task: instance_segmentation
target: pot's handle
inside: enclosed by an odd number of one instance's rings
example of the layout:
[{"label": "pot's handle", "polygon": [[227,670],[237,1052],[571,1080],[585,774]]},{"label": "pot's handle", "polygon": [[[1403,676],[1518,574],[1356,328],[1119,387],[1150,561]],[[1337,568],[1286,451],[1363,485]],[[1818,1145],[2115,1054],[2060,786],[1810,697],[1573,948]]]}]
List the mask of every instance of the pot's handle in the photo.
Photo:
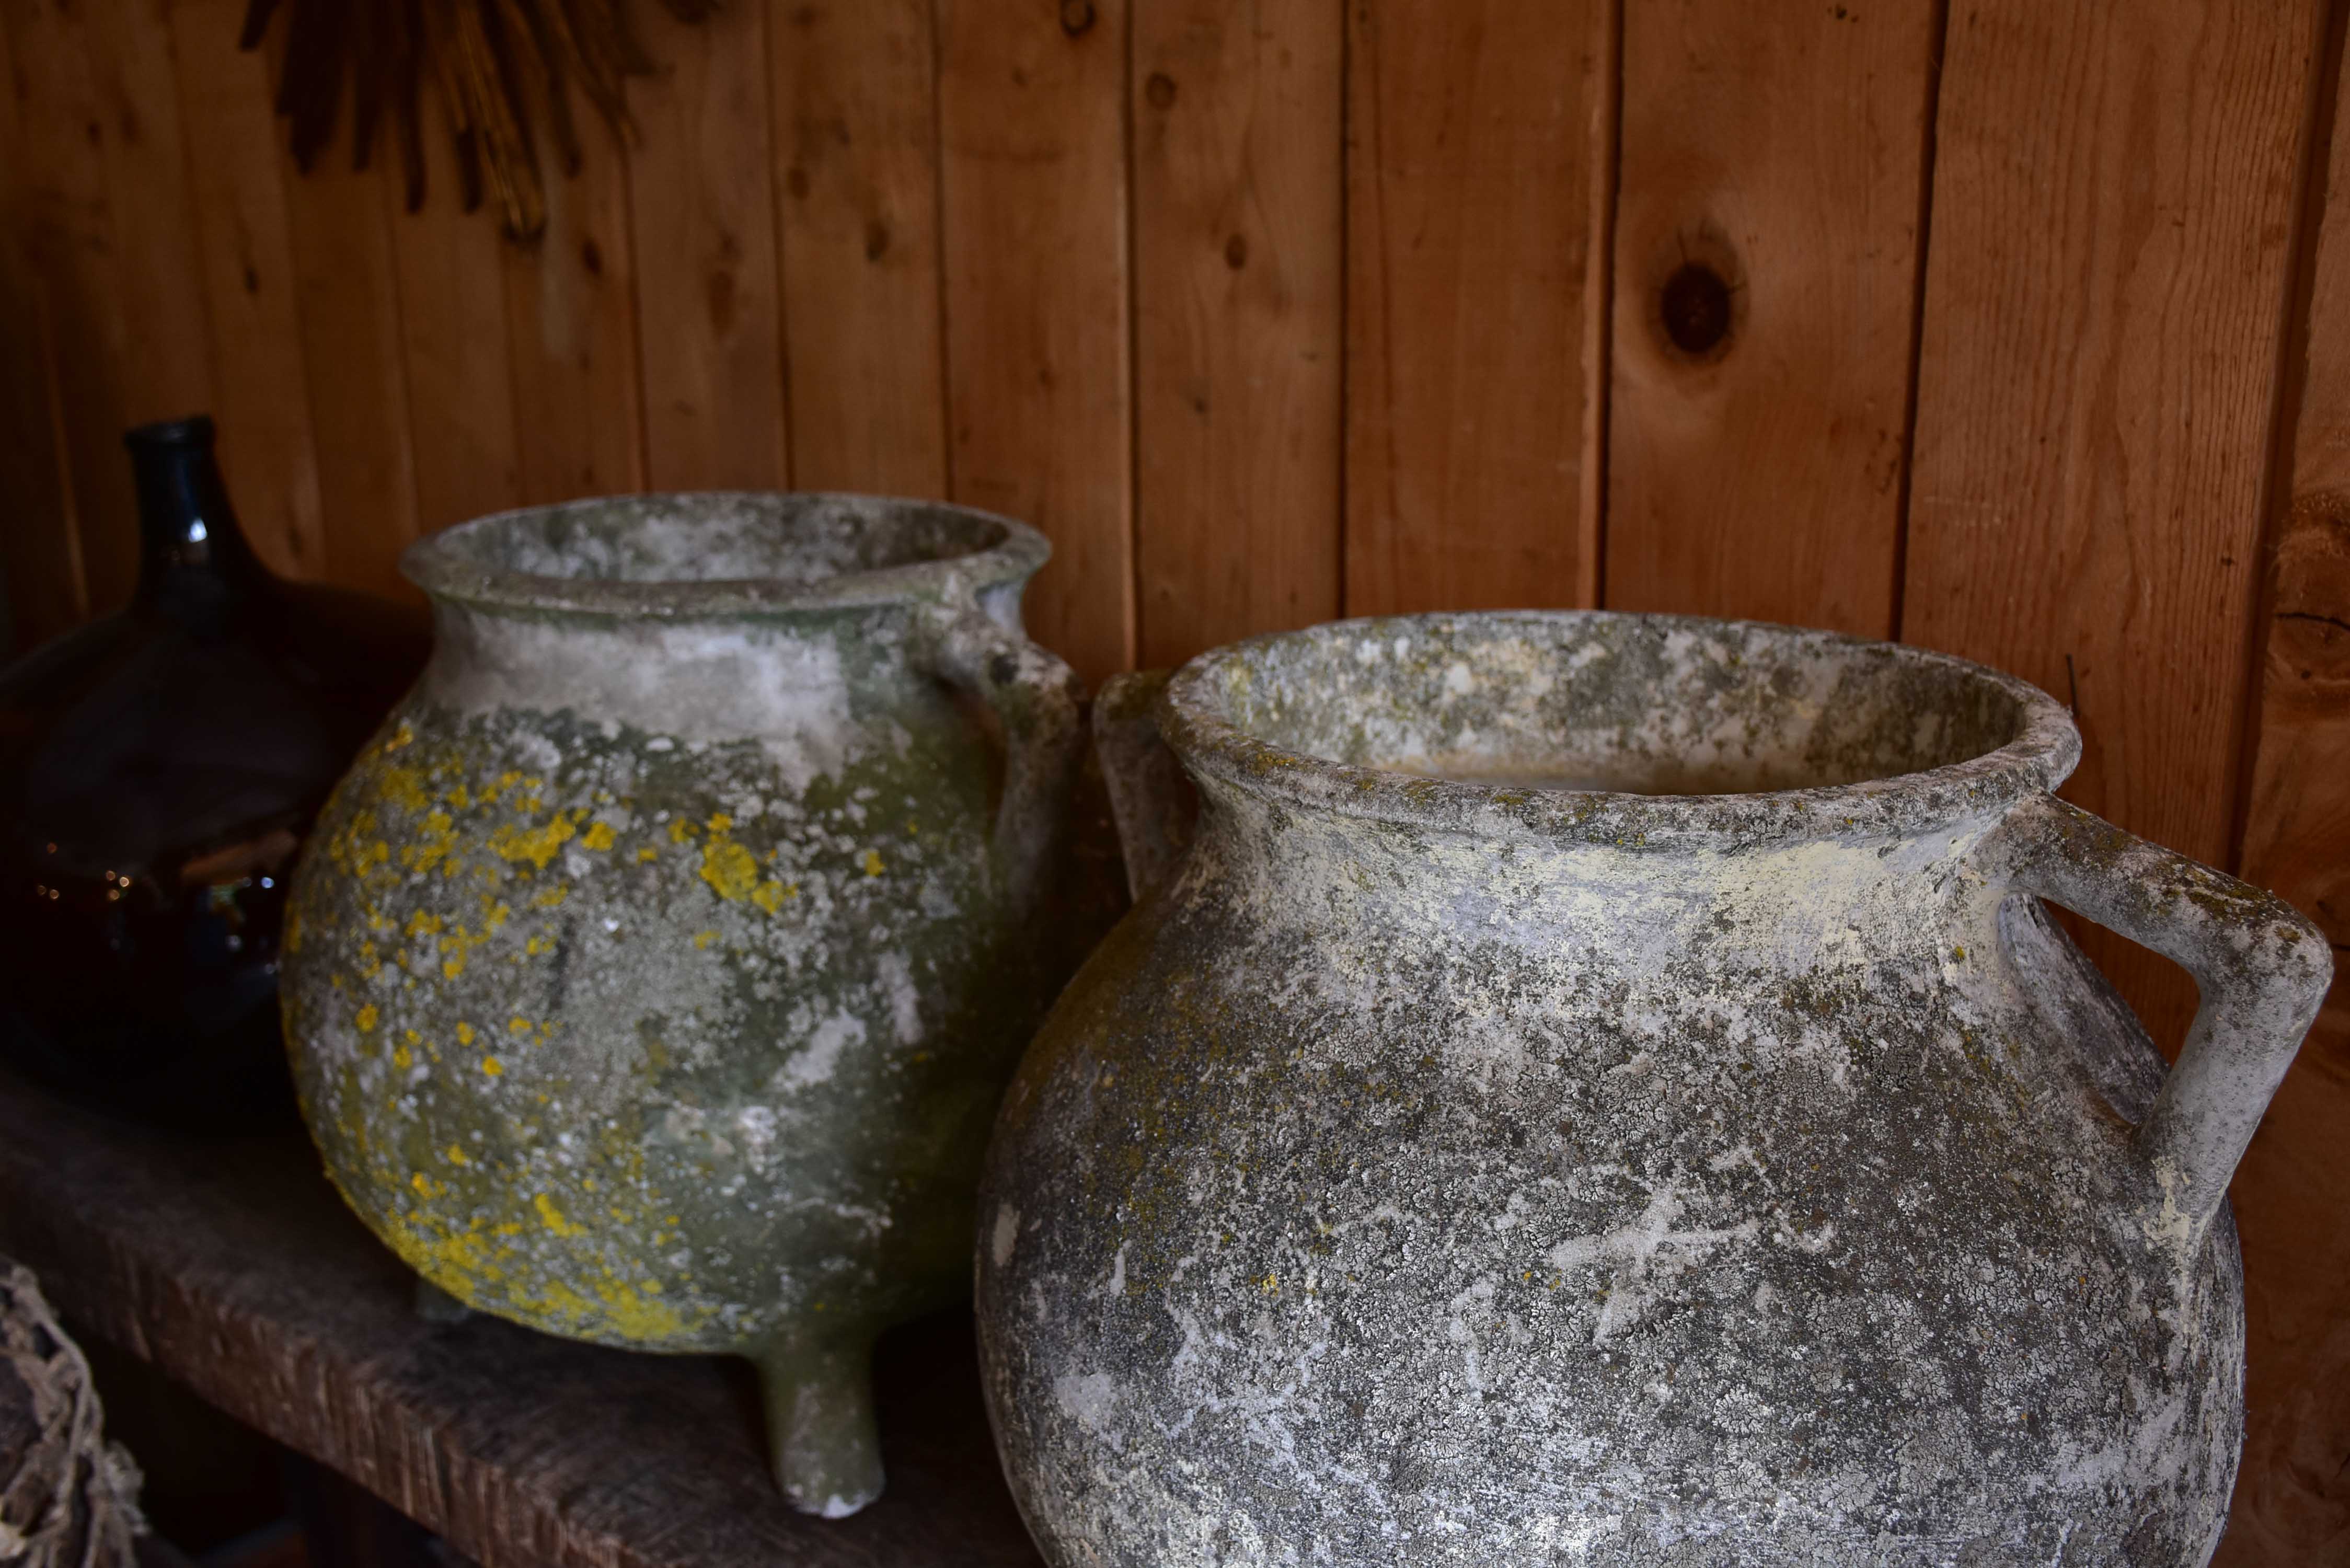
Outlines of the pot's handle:
[{"label": "pot's handle", "polygon": [[1070,817],[1083,742],[1083,685],[1066,664],[1045,649],[1006,629],[979,609],[941,607],[927,617],[927,665],[934,674],[987,703],[1001,725],[1005,755],[1002,792],[992,846],[1014,908],[1024,910],[1035,907]]},{"label": "pot's handle", "polygon": [[1106,682],[1096,701],[1093,718],[1094,736],[1127,870],[1129,896],[1137,900],[1170,878],[1191,846],[1197,804],[1191,783],[1159,732],[1158,701],[1174,672],[1159,670],[1117,675]]},{"label": "pot's handle", "polygon": [[2178,1241],[2197,1242],[2221,1203],[2234,1170],[2324,999],[2334,969],[2327,939],[2308,919],[2275,896],[2141,838],[2053,795],[2043,794],[2014,808],[1990,844],[2006,879],[2170,958],[2188,971],[2199,985],[2200,1002],[2183,1049],[2136,1136],[2162,1192],[2158,1229]]}]

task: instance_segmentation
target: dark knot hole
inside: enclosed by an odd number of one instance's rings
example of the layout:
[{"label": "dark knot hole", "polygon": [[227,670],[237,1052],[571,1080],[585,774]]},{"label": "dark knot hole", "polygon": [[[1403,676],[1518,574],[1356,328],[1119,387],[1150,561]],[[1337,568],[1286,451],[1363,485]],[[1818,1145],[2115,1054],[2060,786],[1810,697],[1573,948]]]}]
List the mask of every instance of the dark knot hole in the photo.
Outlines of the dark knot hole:
[{"label": "dark knot hole", "polygon": [[1728,283],[1711,267],[1700,262],[1688,262],[1678,268],[1665,281],[1659,300],[1666,336],[1679,350],[1693,357],[1710,354],[1729,336],[1732,318],[1732,292]]}]

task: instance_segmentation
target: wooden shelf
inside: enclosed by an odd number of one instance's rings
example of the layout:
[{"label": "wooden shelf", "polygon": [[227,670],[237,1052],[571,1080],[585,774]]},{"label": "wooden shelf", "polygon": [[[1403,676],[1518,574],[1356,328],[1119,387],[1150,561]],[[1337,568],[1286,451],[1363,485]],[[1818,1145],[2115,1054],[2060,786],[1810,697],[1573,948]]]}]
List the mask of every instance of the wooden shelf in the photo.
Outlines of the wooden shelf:
[{"label": "wooden shelf", "polygon": [[847,1521],[808,1520],[784,1504],[767,1474],[756,1390],[746,1366],[727,1358],[648,1356],[554,1339],[484,1315],[432,1324],[411,1312],[412,1276],[343,1208],[299,1136],[218,1141],[165,1135],[101,1118],[0,1076],[0,1249],[35,1269],[56,1303],[78,1330],[109,1338],[248,1424],[344,1473],[491,1568],[1032,1568],[1038,1563],[1002,1480],[982,1407],[967,1315],[933,1318],[885,1337],[878,1366],[889,1493]]}]

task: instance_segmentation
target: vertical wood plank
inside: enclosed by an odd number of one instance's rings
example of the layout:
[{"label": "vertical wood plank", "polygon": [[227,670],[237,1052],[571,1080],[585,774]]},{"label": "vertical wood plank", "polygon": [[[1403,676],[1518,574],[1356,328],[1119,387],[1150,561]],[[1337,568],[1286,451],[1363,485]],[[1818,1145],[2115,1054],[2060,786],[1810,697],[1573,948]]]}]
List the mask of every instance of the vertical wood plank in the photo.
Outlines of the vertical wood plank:
[{"label": "vertical wood plank", "polygon": [[947,490],[943,342],[940,306],[935,41],[931,0],[807,0],[775,13],[773,81],[781,176],[780,226],[794,482],[801,487],[941,497]]},{"label": "vertical wood plank", "polygon": [[1344,0],[1146,0],[1134,11],[1132,119],[1138,444],[1137,533],[1140,661],[1173,665],[1211,645],[1335,617],[1339,602],[1343,239]]},{"label": "vertical wood plank", "polygon": [[1590,337],[1585,299],[1606,259],[1592,241],[1590,193],[1608,128],[1602,122],[1610,5],[1604,0],[1565,0],[1536,7],[1493,0],[1353,0],[1349,7],[1345,604],[1348,614],[1575,603],[1586,597],[1594,519],[1584,515],[1587,382],[1599,345]]},{"label": "vertical wood plank", "polygon": [[187,173],[216,372],[213,410],[219,427],[221,458],[242,523],[253,545],[273,569],[290,576],[315,576],[324,566],[325,543],[307,373],[302,353],[284,177],[275,148],[284,130],[271,111],[271,79],[263,56],[236,48],[243,0],[174,0],[169,16],[186,134]]},{"label": "vertical wood plank", "polygon": [[5,573],[9,620],[0,658],[12,657],[65,632],[87,615],[88,606],[77,545],[72,498],[59,443],[55,358],[41,286],[24,240],[28,224],[24,134],[17,122],[16,69],[7,27],[0,29],[0,493],[9,496],[10,522],[0,529],[0,569]]},{"label": "vertical wood plank", "polygon": [[1056,550],[1029,598],[1028,628],[1092,683],[1132,663],[1135,652],[1124,81],[1128,16],[1125,0],[939,0],[942,197],[951,467],[954,497],[1036,524]]},{"label": "vertical wood plank", "polygon": [[211,402],[213,382],[203,297],[183,175],[184,159],[168,29],[150,0],[8,0],[5,16],[15,56],[13,78],[29,197],[26,240],[42,285],[56,357],[62,425],[90,609],[108,610],[128,599],[136,571],[135,507],[120,435],[127,424],[200,410]]},{"label": "vertical wood plank", "polygon": [[2230,1192],[2241,1234],[2247,1282],[2247,1434],[2229,1531],[2215,1562],[2223,1568],[2270,1568],[2350,1559],[2350,1316],[2344,1313],[2343,1286],[2350,1272],[2350,112],[2337,16],[2320,128],[2326,134],[2306,205],[2316,233],[2305,264],[2306,312],[2290,344],[2285,414],[2293,422],[2279,476],[2290,498],[2277,530],[2256,691],[2257,737],[2251,770],[2241,874],[2285,896],[2318,922],[2332,944],[2338,974],[2327,1003],[2238,1172]]},{"label": "vertical wood plank", "polygon": [[398,555],[417,536],[417,504],[390,203],[380,166],[360,172],[330,148],[306,176],[296,173],[280,129],[274,137],[287,194],[297,314],[317,451],[327,577],[346,586],[410,598],[416,597],[397,572]]},{"label": "vertical wood plank", "polygon": [[638,350],[639,310],[625,155],[610,134],[582,114],[582,167],[576,176],[552,178],[546,187],[547,226],[536,247],[504,247],[509,348],[515,396],[519,498],[524,504],[545,504],[583,496],[642,490],[647,483]]},{"label": "vertical wood plank", "polygon": [[657,489],[777,488],[789,483],[769,118],[767,5],[723,6],[698,26],[679,22],[659,5],[630,9],[661,74],[630,84],[629,103],[645,134],[629,157],[638,292],[647,306],[640,340],[649,481]]},{"label": "vertical wood plank", "polygon": [[[505,239],[490,210],[466,213],[457,200],[458,169],[436,80],[423,88],[427,201],[417,213],[406,213],[401,185],[384,149],[385,174],[379,183],[391,242],[407,414],[413,464],[417,530],[420,535],[519,504],[518,442],[507,316]],[[561,182],[560,168],[549,167],[550,184]]]},{"label": "vertical wood plank", "polygon": [[[2208,861],[2228,855],[2269,427],[2307,89],[2320,26],[2316,0],[2248,8],[2216,0],[2183,0],[2157,8],[1955,0],[1950,15],[1938,129],[1902,636],[2005,667],[2077,703],[2086,753],[2067,795],[2132,830]],[[2164,1038],[2180,1033],[2193,994],[2182,974],[2099,931],[2090,948]]]},{"label": "vertical wood plank", "polygon": [[1891,631],[1915,309],[1920,189],[1937,21],[1935,0],[1787,9],[1730,0],[1655,0],[1625,9],[1606,571],[1609,606],[1779,620],[1883,637]]}]

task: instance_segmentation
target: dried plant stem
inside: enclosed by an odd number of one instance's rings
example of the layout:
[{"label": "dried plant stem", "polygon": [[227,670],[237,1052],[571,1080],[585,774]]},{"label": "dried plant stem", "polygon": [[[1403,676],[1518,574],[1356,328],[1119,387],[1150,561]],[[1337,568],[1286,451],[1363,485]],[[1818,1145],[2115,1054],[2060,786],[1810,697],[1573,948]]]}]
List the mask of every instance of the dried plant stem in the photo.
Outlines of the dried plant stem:
[{"label": "dried plant stem", "polygon": [[[454,146],[462,205],[472,212],[494,191],[505,232],[518,241],[535,239],[546,223],[546,191],[532,127],[541,117],[567,174],[580,169],[585,154],[570,97],[574,84],[614,133],[632,141],[639,134],[624,99],[625,78],[651,73],[653,66],[629,27],[624,0],[248,0],[240,47],[256,48],[280,9],[291,12],[276,99],[297,166],[305,170],[337,130],[346,78],[351,82],[353,166],[365,169],[387,113],[398,148],[406,206],[414,212],[427,194],[421,102],[428,72]],[[717,9],[716,0],[661,0],[666,8],[685,22],[702,22]]]}]

